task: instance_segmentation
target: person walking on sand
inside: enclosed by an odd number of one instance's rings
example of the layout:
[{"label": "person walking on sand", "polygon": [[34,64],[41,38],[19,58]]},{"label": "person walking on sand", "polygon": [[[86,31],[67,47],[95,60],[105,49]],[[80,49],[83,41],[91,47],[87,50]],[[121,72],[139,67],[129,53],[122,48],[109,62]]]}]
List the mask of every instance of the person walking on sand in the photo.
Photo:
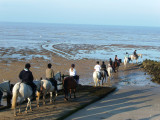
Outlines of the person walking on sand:
[{"label": "person walking on sand", "polygon": [[97,63],[94,67],[94,71],[98,72],[99,73],[98,78],[99,79],[101,79],[101,66],[99,65],[99,61],[95,62]]},{"label": "person walking on sand", "polygon": [[22,83],[24,83],[28,85],[32,88],[33,94],[32,92],[33,99],[35,97],[36,87],[36,86],[33,82],[34,78],[32,72],[29,70],[31,66],[28,62],[25,66],[24,70],[21,71],[19,75],[19,77],[22,81]]},{"label": "person walking on sand", "polygon": [[76,81],[78,85],[79,83],[79,76],[78,76],[75,68],[75,64],[71,64],[71,68],[69,70],[69,76],[74,78]]},{"label": "person walking on sand", "polygon": [[46,79],[50,81],[55,88],[56,94],[57,92],[57,82],[54,78],[54,72],[52,68],[51,69],[52,65],[53,64],[49,63],[46,70]]}]

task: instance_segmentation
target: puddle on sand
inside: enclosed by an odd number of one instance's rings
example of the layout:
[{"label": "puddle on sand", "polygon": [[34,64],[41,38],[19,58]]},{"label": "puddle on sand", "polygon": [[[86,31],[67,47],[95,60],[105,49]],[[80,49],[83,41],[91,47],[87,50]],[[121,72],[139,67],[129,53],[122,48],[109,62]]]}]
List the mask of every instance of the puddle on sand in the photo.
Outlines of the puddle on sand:
[{"label": "puddle on sand", "polygon": [[146,74],[144,74],[146,73],[141,71],[137,71],[132,73],[131,73],[125,76],[123,76],[122,75],[121,80],[117,85],[117,86],[120,90],[120,88],[129,87],[146,87],[144,86],[155,87],[159,85],[157,84],[152,82],[151,80],[151,76]]}]

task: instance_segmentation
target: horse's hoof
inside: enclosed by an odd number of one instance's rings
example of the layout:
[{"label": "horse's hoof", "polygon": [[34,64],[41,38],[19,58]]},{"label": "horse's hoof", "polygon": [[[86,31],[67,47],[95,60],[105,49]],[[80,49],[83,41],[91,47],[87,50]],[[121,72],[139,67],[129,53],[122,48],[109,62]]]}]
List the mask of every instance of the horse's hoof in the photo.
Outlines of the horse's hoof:
[{"label": "horse's hoof", "polygon": [[33,111],[31,108],[30,111]]},{"label": "horse's hoof", "polygon": [[18,116],[16,115],[18,114],[14,114],[14,117]]},{"label": "horse's hoof", "polygon": [[64,98],[65,101],[68,101],[68,98]]},{"label": "horse's hoof", "polygon": [[28,111],[25,111],[25,113],[28,113]]}]

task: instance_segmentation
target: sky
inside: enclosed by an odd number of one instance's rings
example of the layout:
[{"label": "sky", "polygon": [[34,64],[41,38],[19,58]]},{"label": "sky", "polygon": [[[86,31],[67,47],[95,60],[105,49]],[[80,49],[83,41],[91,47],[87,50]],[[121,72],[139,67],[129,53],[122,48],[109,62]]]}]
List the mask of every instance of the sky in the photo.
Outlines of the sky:
[{"label": "sky", "polygon": [[106,25],[115,25],[138,26],[155,26],[160,27],[160,0],[0,0],[0,22],[22,22],[45,23],[53,23],[76,24],[85,24]]}]

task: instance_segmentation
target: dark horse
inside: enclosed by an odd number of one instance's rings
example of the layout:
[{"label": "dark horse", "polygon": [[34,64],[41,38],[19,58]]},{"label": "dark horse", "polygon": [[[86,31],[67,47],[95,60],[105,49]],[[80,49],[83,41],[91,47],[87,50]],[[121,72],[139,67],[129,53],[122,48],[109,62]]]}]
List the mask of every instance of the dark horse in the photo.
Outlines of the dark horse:
[{"label": "dark horse", "polygon": [[113,67],[116,72],[118,72],[119,66],[120,66],[120,62],[116,60],[113,62]]},{"label": "dark horse", "polygon": [[74,79],[73,77],[66,77],[66,79],[65,77],[63,81],[63,85],[65,96],[65,100],[68,100],[68,92],[70,92],[70,99],[71,97],[71,93],[73,88],[74,96],[75,99],[76,97],[75,93],[76,91],[77,83]]}]

